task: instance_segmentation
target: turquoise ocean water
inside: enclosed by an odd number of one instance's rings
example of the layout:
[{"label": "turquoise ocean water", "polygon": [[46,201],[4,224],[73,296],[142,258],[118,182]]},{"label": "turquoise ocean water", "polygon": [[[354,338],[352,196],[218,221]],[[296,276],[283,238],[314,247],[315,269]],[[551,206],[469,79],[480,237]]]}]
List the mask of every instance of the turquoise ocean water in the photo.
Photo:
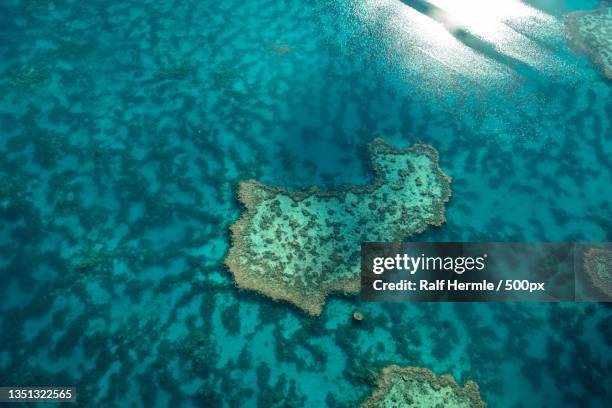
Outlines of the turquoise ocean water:
[{"label": "turquoise ocean water", "polygon": [[[575,55],[565,44],[560,16],[564,11],[595,8],[599,1],[500,1],[496,7],[475,1],[448,7],[473,36],[457,38],[428,16],[397,0],[237,0],[214,1],[2,0],[0,8],[0,385],[75,385],[81,406],[353,407],[371,391],[370,373],[392,363],[428,367],[438,374],[451,373],[461,383],[471,378],[480,385],[483,398],[493,407],[606,407],[612,402],[612,310],[607,304],[365,304],[357,298],[332,297],[320,318],[309,318],[295,308],[237,289],[222,263],[229,246],[229,227],[243,210],[235,198],[238,181],[249,178],[295,190],[315,185],[366,184],[370,179],[366,144],[378,135],[401,148],[422,140],[438,149],[442,168],[453,180],[446,224],[410,239],[436,241],[612,241],[612,88],[583,56]],[[350,317],[355,307],[363,311],[365,320],[357,325]]]}]

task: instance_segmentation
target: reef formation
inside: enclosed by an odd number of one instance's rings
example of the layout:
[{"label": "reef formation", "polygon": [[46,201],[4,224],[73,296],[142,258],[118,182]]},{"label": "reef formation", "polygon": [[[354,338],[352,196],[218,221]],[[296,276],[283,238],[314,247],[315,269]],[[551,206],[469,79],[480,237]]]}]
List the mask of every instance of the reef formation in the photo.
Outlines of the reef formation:
[{"label": "reef formation", "polygon": [[375,178],[369,186],[343,186],[333,191],[322,191],[315,187],[305,192],[292,192],[268,186],[254,180],[243,181],[237,195],[247,209],[231,228],[232,245],[225,261],[239,287],[256,291],[275,300],[289,301],[312,316],[319,315],[329,293],[356,294],[360,288],[359,269],[360,243],[369,241],[394,242],[423,231],[428,225],[441,225],[444,221],[444,205],[451,195],[450,178],[440,170],[437,151],[429,145],[418,144],[406,149],[397,149],[381,139],[376,139],[368,145]]},{"label": "reef formation", "polygon": [[598,248],[594,248],[587,251],[584,256],[584,267],[594,286],[603,292],[608,298],[612,299],[612,251]]},{"label": "reef formation", "polygon": [[586,54],[601,71],[606,78],[612,79],[612,7],[603,5],[596,10],[592,11],[578,11],[567,14],[565,19],[566,33],[569,45],[577,51]]},{"label": "reef formation", "polygon": [[487,406],[480,396],[479,387],[474,381],[467,381],[462,389],[449,374],[438,377],[430,370],[425,368],[411,367],[400,367],[396,365],[391,365],[384,368],[377,376],[377,387],[371,395],[362,403],[361,408],[378,408],[405,407],[436,408],[440,407],[451,408],[483,408]]}]

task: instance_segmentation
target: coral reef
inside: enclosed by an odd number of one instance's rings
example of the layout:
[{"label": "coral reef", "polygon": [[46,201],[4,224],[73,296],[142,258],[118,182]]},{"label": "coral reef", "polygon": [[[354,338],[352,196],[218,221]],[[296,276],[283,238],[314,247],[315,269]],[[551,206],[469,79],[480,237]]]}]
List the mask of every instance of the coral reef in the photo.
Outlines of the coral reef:
[{"label": "coral reef", "polygon": [[305,192],[291,192],[267,186],[254,180],[241,183],[238,195],[247,210],[231,228],[233,244],[226,259],[226,264],[234,275],[236,283],[239,287],[256,291],[277,300],[289,301],[311,315],[319,315],[329,293],[355,294],[359,289],[359,246],[361,242],[372,241],[392,242],[423,231],[427,225],[440,225],[444,220],[444,204],[450,198],[450,178],[440,171],[436,149],[420,143],[406,150],[396,149],[381,139],[376,139],[369,145],[376,179],[368,186],[344,186],[336,191],[324,192],[314,187]]},{"label": "coral reef", "polygon": [[603,5],[595,11],[581,11],[570,13],[566,16],[565,22],[567,39],[571,47],[577,51],[586,54],[601,71],[606,78],[612,79],[612,38],[610,33],[612,32],[612,7]]},{"label": "coral reef", "polygon": [[196,331],[191,333],[180,341],[178,348],[179,352],[190,357],[194,366],[199,368],[206,369],[214,362],[217,357],[217,353],[211,340],[209,335],[201,331]]},{"label": "coral reef", "polygon": [[399,407],[412,406],[422,408],[435,408],[439,407],[452,408],[463,408],[486,407],[486,403],[481,399],[478,385],[472,381],[467,381],[462,389],[450,375],[444,375],[438,378],[430,369],[414,367],[400,367],[395,364],[384,368],[377,377],[377,388],[360,407],[365,408]]},{"label": "coral reef", "polygon": [[[512,45],[549,67],[532,78],[547,86],[518,78],[512,68],[488,62],[484,55],[465,60],[454,54],[399,53],[423,44],[418,24],[397,27],[408,35],[401,44],[379,32],[355,17],[356,7],[368,11],[373,1],[175,1],[111,1],[18,0],[2,2],[0,184],[0,384],[78,385],[78,407],[164,406],[191,407],[355,407],[373,391],[370,372],[388,365],[427,367],[436,373],[452,372],[456,380],[474,379],[488,405],[496,407],[608,407],[612,397],[612,316],[609,305],[601,302],[551,303],[362,303],[357,296],[327,302],[321,317],[313,319],[282,302],[265,301],[255,292],[237,289],[223,262],[231,243],[228,231],[244,209],[233,198],[238,181],[254,178],[277,186],[363,184],[370,181],[359,154],[376,133],[408,146],[418,136],[436,148],[460,198],[447,213],[453,224],[426,231],[428,241],[606,242],[610,237],[609,152],[611,148],[610,89],[586,61],[563,58],[564,70],[551,60],[563,42],[556,19],[549,28],[517,30]],[[179,75],[181,60],[194,70],[183,79],[155,77],[159,67]],[[287,54],[278,56],[265,42],[290,46]],[[545,36],[547,46],[534,51],[532,34]],[[360,323],[351,317],[356,308],[365,315]],[[13,80],[21,74],[26,87]]]},{"label": "coral reef", "polygon": [[612,298],[612,251],[603,249],[594,248],[587,251],[584,256],[584,265],[586,272],[589,276],[594,286],[603,292],[607,297]]}]

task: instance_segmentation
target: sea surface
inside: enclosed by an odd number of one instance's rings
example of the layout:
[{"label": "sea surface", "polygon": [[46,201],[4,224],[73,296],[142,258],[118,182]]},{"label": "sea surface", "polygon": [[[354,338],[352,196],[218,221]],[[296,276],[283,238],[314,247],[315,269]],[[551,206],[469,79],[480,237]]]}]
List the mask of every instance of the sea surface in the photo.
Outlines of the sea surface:
[{"label": "sea surface", "polygon": [[[80,407],[354,407],[372,391],[371,373],[389,364],[426,367],[438,374],[451,373],[460,383],[474,379],[490,407],[612,407],[612,308],[604,303],[377,304],[361,302],[357,297],[331,297],[320,318],[311,318],[295,308],[237,288],[223,262],[229,247],[229,227],[243,211],[235,195],[239,181],[252,178],[295,191],[314,185],[330,190],[341,184],[365,184],[372,180],[366,145],[378,136],[401,148],[421,140],[439,150],[441,169],[453,179],[446,224],[409,239],[432,241],[612,241],[612,82],[606,81],[586,58],[569,50],[563,36],[562,13],[598,7],[598,0],[429,1],[447,13],[430,15],[417,0],[231,0],[215,1],[3,0],[0,4],[0,386],[76,385]],[[351,317],[356,308],[365,318],[358,324]]]}]

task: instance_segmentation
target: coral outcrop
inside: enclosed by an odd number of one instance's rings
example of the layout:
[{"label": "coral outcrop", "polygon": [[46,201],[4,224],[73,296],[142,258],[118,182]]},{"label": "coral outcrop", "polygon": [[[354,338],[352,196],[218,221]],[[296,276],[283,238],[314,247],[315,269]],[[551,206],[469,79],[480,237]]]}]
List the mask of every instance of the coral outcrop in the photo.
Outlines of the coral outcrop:
[{"label": "coral outcrop", "polygon": [[425,368],[409,367],[400,367],[396,365],[391,365],[383,369],[377,377],[377,387],[371,395],[362,403],[361,408],[389,408],[394,407],[443,408],[486,408],[486,403],[481,399],[478,385],[472,381],[467,381],[464,387],[460,387],[451,375],[444,375],[438,378],[431,370]]},{"label": "coral outcrop", "polygon": [[291,302],[311,315],[319,315],[329,293],[356,294],[360,288],[359,267],[360,243],[369,241],[392,242],[423,231],[428,225],[439,225],[444,222],[444,205],[450,197],[450,178],[441,171],[436,150],[424,144],[418,144],[404,150],[395,148],[381,139],[376,139],[369,145],[375,178],[368,186],[344,186],[334,191],[322,191],[314,187],[304,192],[291,192],[268,186],[254,180],[245,181],[240,184],[238,196],[247,209],[231,228],[232,246],[225,261],[239,287],[256,291],[273,299]]},{"label": "coral outcrop", "polygon": [[580,11],[567,14],[565,19],[566,35],[570,46],[577,51],[586,54],[608,79],[612,79],[612,7],[603,5],[599,9],[592,11]]},{"label": "coral outcrop", "polygon": [[608,298],[612,299],[612,251],[603,249],[594,248],[587,251],[584,256],[584,267],[594,286],[603,292]]}]

